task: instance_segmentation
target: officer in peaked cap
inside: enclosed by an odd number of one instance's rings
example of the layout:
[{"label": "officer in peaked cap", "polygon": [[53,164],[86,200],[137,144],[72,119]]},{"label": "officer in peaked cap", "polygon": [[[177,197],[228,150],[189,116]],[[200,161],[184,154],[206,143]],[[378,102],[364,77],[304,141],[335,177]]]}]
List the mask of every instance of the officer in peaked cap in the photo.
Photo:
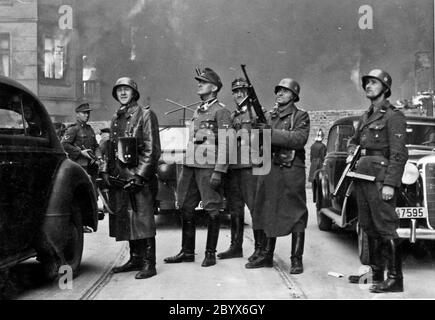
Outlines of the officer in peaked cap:
[{"label": "officer in peaked cap", "polygon": [[[374,293],[393,292],[403,292],[403,284],[402,263],[398,235],[396,231],[399,225],[399,219],[395,211],[397,195],[406,162],[408,158],[408,151],[406,147],[406,120],[404,115],[386,99],[391,95],[392,78],[388,73],[379,69],[374,69],[362,77],[362,85],[370,104],[369,108],[360,118],[354,135],[349,141],[348,152],[352,153],[359,144],[361,148],[361,156],[357,163],[356,172],[373,176],[377,179],[373,182],[359,179],[355,179],[355,194],[357,195],[358,215],[359,224],[368,237],[369,256],[373,285],[369,290]],[[369,278],[365,275],[352,275],[348,278],[351,283],[360,283],[361,279]],[[384,278],[385,263],[383,253],[385,248],[388,255],[388,268],[387,279]]]},{"label": "officer in peaked cap", "polygon": [[[201,200],[208,217],[208,228],[205,257],[202,263],[203,268],[217,264],[215,255],[220,226],[219,219],[219,211],[223,206],[223,200],[222,179],[227,170],[228,166],[226,159],[226,145],[218,142],[218,130],[227,129],[231,126],[230,111],[218,101],[217,94],[222,87],[222,82],[216,72],[209,68],[205,68],[202,72],[198,72],[195,78],[198,82],[198,94],[203,102],[194,113],[187,149],[185,162],[182,168],[177,190],[178,200],[182,216],[182,248],[178,254],[164,259],[165,263],[193,262],[195,257],[195,209]],[[220,163],[223,154],[224,163]],[[197,156],[204,156],[200,160]]]},{"label": "officer in peaked cap", "polygon": [[80,104],[77,108],[76,106],[75,112],[77,113],[82,112],[89,112],[93,110],[90,107],[89,103],[84,103]]},{"label": "officer in peaked cap", "polygon": [[[87,123],[89,121],[91,109],[89,103],[85,102],[76,107],[75,109],[77,121],[65,131],[61,141],[64,148],[70,158],[82,166],[90,176],[94,186],[95,191],[96,193],[96,179],[98,176],[98,166],[102,156],[93,128]],[[90,228],[85,227],[83,232],[92,232]]]},{"label": "officer in peaked cap", "polygon": [[255,192],[257,180],[257,176],[252,174],[252,162],[250,156],[250,143],[249,139],[253,122],[256,118],[255,112],[252,107],[250,111],[247,105],[241,105],[248,94],[248,82],[243,78],[237,78],[232,82],[231,89],[236,108],[236,110],[231,113],[232,127],[237,135],[241,139],[237,139],[237,162],[229,165],[228,172],[226,176],[224,188],[231,220],[231,240],[229,249],[216,255],[218,258],[223,259],[242,257],[243,253],[242,247],[244,230],[244,209],[246,204],[250,212],[252,219],[253,231],[255,242],[255,251],[247,260],[252,261],[256,259],[260,253],[264,237],[262,230],[255,230],[257,223],[254,209],[255,199]]},{"label": "officer in peaked cap", "polygon": [[217,88],[217,92],[215,93],[219,92],[222,87],[222,83],[220,78],[216,72],[209,68],[205,68],[199,75],[195,77],[196,80],[214,84]]}]

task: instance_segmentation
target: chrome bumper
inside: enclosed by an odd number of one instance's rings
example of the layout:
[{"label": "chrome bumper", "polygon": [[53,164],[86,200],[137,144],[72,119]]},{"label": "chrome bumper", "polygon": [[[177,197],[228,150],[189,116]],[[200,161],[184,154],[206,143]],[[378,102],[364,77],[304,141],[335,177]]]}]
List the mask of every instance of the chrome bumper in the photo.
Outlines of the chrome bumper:
[{"label": "chrome bumper", "polygon": [[[435,240],[435,230],[432,230],[424,228],[416,228],[415,231],[415,237],[416,239],[429,240]],[[412,228],[398,228],[397,231],[399,238],[404,238],[411,239],[412,233]]]}]

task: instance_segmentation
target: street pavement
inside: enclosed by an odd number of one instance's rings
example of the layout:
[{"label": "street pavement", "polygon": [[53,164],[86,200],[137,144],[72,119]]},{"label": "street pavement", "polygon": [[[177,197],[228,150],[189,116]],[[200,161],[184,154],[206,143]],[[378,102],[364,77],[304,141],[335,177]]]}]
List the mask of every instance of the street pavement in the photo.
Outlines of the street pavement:
[{"label": "street pavement", "polygon": [[[307,189],[309,216],[304,257],[304,273],[299,275],[289,275],[290,260],[291,236],[278,238],[274,258],[274,268],[245,269],[246,258],[253,252],[253,238],[250,218],[248,210],[245,216],[244,258],[218,260],[215,266],[204,268],[200,266],[204,256],[206,237],[206,228],[203,223],[197,228],[196,249],[196,259],[194,263],[165,264],[162,258],[179,253],[181,242],[181,229],[172,216],[157,216],[157,276],[142,280],[134,279],[135,272],[116,274],[109,273],[111,268],[128,260],[128,247],[125,242],[117,242],[108,237],[108,219],[100,221],[99,230],[95,233],[85,234],[85,246],[80,275],[73,280],[73,289],[60,289],[58,284],[43,284],[38,282],[38,264],[34,261],[29,261],[19,265],[14,272],[18,275],[20,288],[14,298],[21,299],[109,299],[174,300],[195,299],[219,300],[223,299],[238,300],[337,299],[435,299],[435,286],[429,284],[434,280],[435,258],[429,255],[417,261],[409,251],[405,253],[404,267],[405,293],[373,294],[368,291],[368,285],[348,284],[347,277],[363,270],[357,255],[357,241],[354,233],[340,230],[329,232],[323,232],[317,229],[315,207],[312,202],[311,190]],[[218,252],[228,248],[230,240],[230,231],[226,223],[221,230],[218,245]],[[340,277],[328,275],[331,271],[344,276]]]}]

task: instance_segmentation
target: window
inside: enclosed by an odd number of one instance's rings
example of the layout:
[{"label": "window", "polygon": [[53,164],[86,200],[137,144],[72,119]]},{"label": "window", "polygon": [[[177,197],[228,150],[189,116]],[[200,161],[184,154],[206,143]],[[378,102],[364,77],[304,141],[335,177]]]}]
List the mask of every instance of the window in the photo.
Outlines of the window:
[{"label": "window", "polygon": [[354,129],[352,125],[338,125],[331,129],[329,134],[328,141],[327,152],[347,152],[347,144],[349,139],[354,133]]},{"label": "window", "polygon": [[44,56],[43,75],[45,79],[53,79],[55,80],[64,79],[65,75],[66,62],[67,52],[67,42],[65,38],[61,36],[58,37],[45,35],[43,40],[44,50]]},{"label": "window", "polygon": [[407,133],[406,144],[411,145],[418,146],[418,145],[430,147],[432,149],[435,144],[435,125],[428,123],[418,123],[408,122],[406,131]]},{"label": "window", "polygon": [[7,86],[0,85],[0,135],[14,135],[27,136],[41,138],[47,138],[48,136],[46,126],[38,111],[40,109],[40,105],[28,94]]},{"label": "window", "polygon": [[0,75],[7,76],[11,75],[10,74],[10,35],[7,33],[0,33]]}]

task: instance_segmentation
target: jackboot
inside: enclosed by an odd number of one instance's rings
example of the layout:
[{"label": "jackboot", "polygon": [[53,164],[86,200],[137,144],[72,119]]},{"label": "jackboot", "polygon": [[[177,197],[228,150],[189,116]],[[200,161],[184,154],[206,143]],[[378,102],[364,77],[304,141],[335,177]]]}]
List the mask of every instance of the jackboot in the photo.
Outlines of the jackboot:
[{"label": "jackboot", "polygon": [[265,249],[262,251],[257,259],[252,261],[245,264],[245,268],[251,269],[256,268],[269,267],[269,268],[273,267],[273,258],[275,247],[276,241],[276,237],[268,237],[267,236],[266,241]]},{"label": "jackboot", "polygon": [[265,249],[266,240],[266,236],[263,230],[259,229],[261,230],[253,230],[254,238],[254,252],[249,258],[248,256],[248,261],[251,262],[257,259],[259,256],[261,252],[261,251]]},{"label": "jackboot", "polygon": [[144,242],[144,246],[145,250],[144,255],[144,264],[142,269],[136,274],[135,278],[138,279],[144,279],[149,278],[157,274],[155,266],[156,264],[156,248],[155,237],[151,237],[143,240]]},{"label": "jackboot", "polygon": [[292,235],[291,259],[291,263],[290,274],[299,274],[303,273],[303,267],[302,258],[304,250],[304,248],[305,232],[293,232]]},{"label": "jackboot", "polygon": [[350,283],[356,283],[354,284],[363,283],[367,279],[372,279],[372,283],[376,284],[384,281],[384,274],[385,266],[384,259],[382,254],[383,248],[383,243],[380,239],[369,236],[368,238],[369,260],[369,265],[371,269],[371,276],[370,272],[360,275],[350,275],[348,279]]},{"label": "jackboot", "polygon": [[141,255],[142,253],[140,240],[131,240],[129,241],[130,253],[130,257],[128,261],[124,264],[118,267],[114,267],[112,270],[113,273],[117,273],[134,271],[138,271],[142,269],[144,264],[143,259]]},{"label": "jackboot", "polygon": [[370,292],[375,293],[400,292],[404,292],[403,282],[402,263],[402,259],[400,250],[399,239],[391,239],[386,241],[386,246],[388,250],[387,269],[388,267],[387,279],[379,283],[374,285],[370,288]]},{"label": "jackboot", "polygon": [[232,258],[243,257],[243,252],[242,245],[243,241],[244,223],[244,217],[242,213],[238,215],[231,215],[231,241],[229,249],[223,252],[217,254],[217,257],[221,259],[228,259]]},{"label": "jackboot", "polygon": [[208,267],[216,264],[216,257],[215,253],[218,240],[220,224],[219,217],[219,213],[213,215],[209,214],[208,228],[207,237],[205,257],[202,263],[201,267]]},{"label": "jackboot", "polygon": [[182,223],[182,249],[177,255],[170,257],[165,258],[163,262],[168,263],[194,262],[195,256],[194,249],[195,251],[195,243],[196,227],[194,219],[187,219],[183,218]]}]

